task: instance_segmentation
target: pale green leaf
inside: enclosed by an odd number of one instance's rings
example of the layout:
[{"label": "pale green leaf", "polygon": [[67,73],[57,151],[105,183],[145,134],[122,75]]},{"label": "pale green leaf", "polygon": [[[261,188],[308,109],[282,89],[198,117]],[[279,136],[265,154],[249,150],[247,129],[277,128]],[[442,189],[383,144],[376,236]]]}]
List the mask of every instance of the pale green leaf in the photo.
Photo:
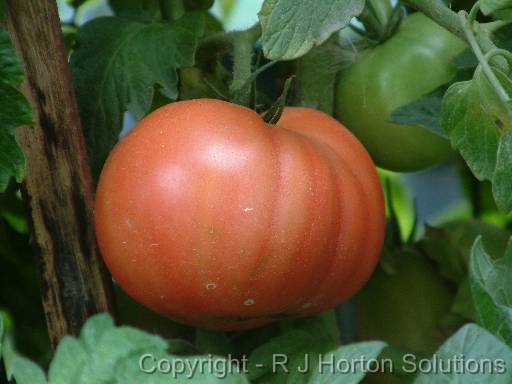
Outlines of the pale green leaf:
[{"label": "pale green leaf", "polygon": [[470,284],[473,301],[476,311],[475,315],[479,323],[491,332],[498,336],[503,340],[512,348],[512,284],[509,282],[512,275],[512,241],[510,241],[504,258],[492,260],[485,250],[480,237],[475,243],[471,252],[470,265]]},{"label": "pale green leaf", "polygon": [[265,0],[259,15],[262,28],[262,44],[265,57],[272,60],[287,60],[297,58],[305,54],[312,48],[324,42],[335,32],[348,25],[352,18],[360,14],[364,6],[364,0]]},{"label": "pale green leaf", "polygon": [[[512,380],[512,372],[509,368],[512,364],[512,350],[491,334],[482,328],[474,324],[468,324],[463,327],[455,334],[446,341],[434,355],[429,366],[423,362],[421,366],[418,360],[408,359],[406,367],[410,370],[422,368],[427,372],[422,372],[414,382],[415,384],[509,384]],[[436,362],[438,367],[442,366],[447,367],[452,363],[452,368],[429,370],[428,366],[432,367]],[[461,370],[461,366],[471,368]],[[454,363],[455,359],[459,359],[459,363]]]},{"label": "pale green leaf", "polygon": [[512,211],[512,130],[510,130],[502,136],[498,148],[496,166],[493,179],[493,193],[498,207],[504,211]]}]

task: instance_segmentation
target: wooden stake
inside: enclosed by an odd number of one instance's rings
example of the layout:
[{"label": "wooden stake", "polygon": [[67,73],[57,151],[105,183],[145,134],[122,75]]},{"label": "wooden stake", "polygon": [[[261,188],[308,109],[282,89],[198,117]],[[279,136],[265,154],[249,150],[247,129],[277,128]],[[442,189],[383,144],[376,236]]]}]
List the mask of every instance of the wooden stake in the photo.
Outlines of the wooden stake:
[{"label": "wooden stake", "polygon": [[25,152],[28,162],[28,167],[24,184],[24,196],[29,208],[32,227],[32,240],[39,263],[42,286],[42,294],[50,338],[54,347],[65,334],[77,335],[85,320],[96,312],[113,311],[111,279],[98,252],[93,227],[93,188],[80,121],[73,89],[55,1],[51,0],[23,1],[7,0],[7,23],[15,47],[25,67],[26,79],[22,89],[34,108],[35,127],[19,127],[17,137]]}]

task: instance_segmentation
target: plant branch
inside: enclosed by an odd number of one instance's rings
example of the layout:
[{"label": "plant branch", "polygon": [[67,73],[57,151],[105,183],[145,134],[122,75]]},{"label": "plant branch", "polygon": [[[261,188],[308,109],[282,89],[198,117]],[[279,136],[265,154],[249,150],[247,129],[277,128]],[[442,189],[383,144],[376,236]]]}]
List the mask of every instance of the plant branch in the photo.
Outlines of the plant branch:
[{"label": "plant branch", "polygon": [[442,0],[405,0],[405,3],[420,11],[460,38],[466,41],[466,36],[458,17],[458,15],[444,4]]},{"label": "plant branch", "polygon": [[498,20],[490,22],[489,22],[482,24],[481,23],[482,29],[483,28],[491,33],[492,33],[502,28],[511,24],[512,24],[512,20]]},{"label": "plant branch", "polygon": [[252,70],[253,46],[253,42],[244,35],[243,32],[239,32],[234,35],[233,40],[233,80],[231,87],[232,90],[240,89],[251,74]]},{"label": "plant branch", "polygon": [[248,79],[250,79],[252,74],[252,69],[253,47],[260,35],[261,31],[259,24],[257,24],[246,31],[234,32],[232,36],[233,54],[233,80],[230,89],[232,96],[236,95],[234,102],[247,106],[248,106],[250,101],[250,89],[246,90],[244,88],[248,86]]},{"label": "plant branch", "polygon": [[[487,55],[483,52],[478,43],[472,28],[474,21],[474,17],[467,17],[466,12],[460,11],[459,16],[465,33],[466,39],[478,60],[479,66],[486,76],[502,102],[507,103],[510,99],[507,93],[493,72],[488,62],[495,55],[499,54],[500,50],[490,50]],[[469,16],[474,15],[474,12]]]},{"label": "plant branch", "polygon": [[[455,35],[464,40],[469,44],[473,46],[469,40],[459,15],[447,7],[442,0],[404,0],[405,3],[417,9]],[[471,10],[470,23],[472,30],[476,31],[476,37],[472,32],[473,44],[476,42],[480,49],[485,53],[493,50],[497,48],[492,39],[492,32],[510,23],[506,21],[498,21],[489,23],[481,24],[474,20],[479,9],[477,2]],[[499,57],[494,57],[493,64],[502,69],[507,70],[506,63]],[[460,11],[459,14],[467,15],[465,11]]]}]

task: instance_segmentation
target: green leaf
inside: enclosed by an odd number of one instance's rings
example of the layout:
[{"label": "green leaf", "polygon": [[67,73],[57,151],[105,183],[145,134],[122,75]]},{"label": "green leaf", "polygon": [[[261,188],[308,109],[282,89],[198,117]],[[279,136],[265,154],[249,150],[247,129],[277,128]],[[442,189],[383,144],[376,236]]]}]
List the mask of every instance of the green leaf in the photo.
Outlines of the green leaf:
[{"label": "green leaf", "polygon": [[304,318],[284,320],[280,322],[280,328],[283,332],[302,331],[306,332],[313,336],[318,340],[322,340],[328,342],[333,348],[340,344],[340,334],[336,319],[336,315],[334,310],[329,310],[316,315]]},{"label": "green leaf", "polygon": [[459,286],[456,296],[452,304],[451,311],[465,319],[472,321],[476,321],[475,316],[475,311],[471,294],[469,279],[465,279]]},{"label": "green leaf", "polygon": [[[311,318],[286,321],[280,324],[283,331],[282,335],[273,338],[269,341],[251,352],[248,362],[249,379],[263,378],[264,382],[295,384],[306,383],[317,367],[320,356],[331,351],[339,345],[339,333],[335,326],[335,319],[333,310]],[[306,359],[309,365],[307,372],[299,372],[300,367],[304,368]]]},{"label": "green leaf", "polygon": [[294,79],[294,75],[285,80],[282,93],[273,104],[263,117],[264,121],[269,124],[276,124],[280,119],[285,106],[286,106],[288,97],[289,91],[292,85]]},{"label": "green leaf", "polygon": [[449,136],[453,147],[459,151],[466,161],[474,174],[480,180],[487,179],[491,181],[496,162],[496,154],[499,138],[499,133],[494,124],[492,117],[484,113],[480,106],[480,96],[477,89],[472,81],[454,83],[447,91],[443,102],[442,125]]},{"label": "green leaf", "polygon": [[18,182],[21,181],[24,174],[26,163],[24,155],[15,138],[14,131],[17,126],[32,124],[32,113],[30,105],[24,96],[16,89],[23,79],[23,69],[11,44],[8,33],[0,26],[0,192],[4,192],[10,179],[13,176]]},{"label": "green leaf", "polygon": [[512,210],[512,130],[510,130],[501,137],[498,147],[496,165],[493,177],[493,192],[498,208],[504,211],[508,211]]},{"label": "green leaf", "polygon": [[[365,342],[342,346],[323,357],[323,365],[316,370],[308,382],[310,384],[355,384],[360,382],[366,374],[368,368],[363,364],[358,364],[347,373],[339,370],[335,363],[341,361],[350,361],[361,360],[363,357],[366,361],[377,358],[386,345],[385,343],[377,341]],[[332,364],[336,369],[331,369]]]},{"label": "green leaf", "polygon": [[[493,185],[494,197],[499,208],[505,211],[512,211],[512,184],[510,180],[512,165],[512,158],[509,132],[512,128],[512,108],[498,99],[496,92],[491,86],[483,71],[476,70],[473,80],[453,84],[446,93],[443,101],[442,116],[442,126],[449,136],[452,146],[459,151],[475,176],[480,180],[490,180]],[[512,96],[512,81],[498,69],[494,69],[494,73],[508,94]]]},{"label": "green leaf", "polygon": [[[431,369],[428,373],[422,372],[413,384],[463,383],[468,384],[506,384],[512,382],[512,372],[509,368],[512,364],[512,350],[491,334],[475,324],[468,324],[463,327],[443,344],[433,357],[430,366],[436,362],[439,368],[441,363],[446,368],[452,361],[452,369],[435,370]],[[408,360],[407,364],[409,369],[419,368],[419,360],[413,361]],[[483,367],[474,373],[475,365]],[[468,368],[461,372],[460,366],[465,367],[467,364]],[[455,358],[459,358],[459,364],[453,363]],[[488,373],[491,368],[495,373]]]},{"label": "green leaf", "polygon": [[476,317],[478,322],[492,333],[499,337],[512,348],[512,284],[510,284],[510,279],[512,275],[512,240],[510,241],[504,258],[496,260],[492,260],[486,252],[483,246],[481,238],[478,238],[473,247],[470,260],[470,284],[474,305],[476,309]]},{"label": "green leaf", "polygon": [[110,315],[106,314],[97,314],[88,319],[86,323],[82,328],[80,334],[80,340],[83,344],[86,349],[89,353],[94,350],[97,346],[99,341],[107,331],[114,329],[114,323]]},{"label": "green leaf", "polygon": [[18,357],[14,362],[12,369],[12,378],[16,379],[16,384],[47,384],[46,377],[43,371],[38,365],[33,362],[29,360],[24,358]]},{"label": "green leaf", "polygon": [[[10,332],[4,334],[3,344],[0,350],[0,356],[3,360],[8,381],[9,380],[15,379],[17,384],[42,384],[46,383],[46,377],[44,373],[38,365],[23,357],[18,354],[14,347],[12,334]],[[2,363],[0,358],[0,364]]]},{"label": "green leaf", "polygon": [[262,30],[262,44],[265,57],[274,60],[287,60],[297,58],[305,54],[312,48],[324,42],[335,32],[347,26],[352,18],[360,14],[364,7],[364,0],[326,0],[322,1],[312,0],[265,0],[259,14]]},{"label": "green leaf", "polygon": [[[290,377],[297,374],[297,368],[304,360],[306,352],[312,352],[316,340],[314,336],[304,331],[291,331],[272,339],[268,342],[254,350],[251,354],[248,361],[249,378],[253,380],[268,374],[273,374],[275,377],[282,378],[283,383],[292,383]],[[279,364],[281,362],[285,363],[285,368]],[[303,377],[301,381],[305,381]]]},{"label": "green leaf", "polygon": [[[0,131],[0,193],[5,191],[11,177],[13,177],[19,182],[22,180],[26,165],[26,161],[23,153],[16,140],[13,132],[10,132],[2,128]],[[0,83],[0,104],[2,101],[2,86]]]},{"label": "green leaf", "polygon": [[334,36],[321,45],[312,49],[297,61],[297,67],[296,104],[307,107],[315,108],[332,115],[334,108],[334,86],[337,73],[352,62],[354,54],[353,49],[346,49],[340,46],[337,41],[336,36]]},{"label": "green leaf", "polygon": [[16,87],[23,81],[24,76],[23,67],[19,60],[10,40],[9,33],[0,26],[0,79],[7,84]]},{"label": "green leaf", "polygon": [[116,15],[136,20],[147,22],[151,22],[154,15],[160,12],[158,0],[109,0],[109,4],[112,9]]},{"label": "green leaf", "polygon": [[80,381],[73,381],[78,384],[95,383],[108,383],[114,378],[113,373],[117,364],[134,355],[140,356],[144,353],[148,352],[155,353],[164,353],[167,347],[167,343],[161,338],[130,327],[119,327],[106,330],[101,337],[97,340],[97,344],[93,351],[89,353],[90,357],[88,363],[83,369],[80,376]]},{"label": "green leaf", "polygon": [[431,92],[410,103],[395,109],[390,116],[390,121],[398,124],[407,125],[419,125],[427,129],[440,137],[447,138],[446,134],[441,127],[441,113],[443,96],[447,89],[447,85],[442,85]]},{"label": "green leaf", "polygon": [[85,367],[88,360],[88,355],[84,347],[78,340],[68,336],[65,336],[60,342],[58,346],[52,362],[49,368],[48,377],[51,384],[62,384],[77,383],[82,371]]},{"label": "green leaf", "polygon": [[[178,80],[176,70],[181,67],[193,65],[198,39],[203,33],[204,18],[202,14],[189,13],[176,21],[172,25],[159,23],[147,24],[117,17],[104,17],[93,20],[80,28],[77,34],[77,48],[71,57],[70,64],[82,121],[94,174],[98,175],[106,157],[117,140],[122,127],[123,113],[127,110],[131,112],[138,118],[143,117],[150,109],[154,93],[154,84],[160,86],[160,91],[169,98],[175,100],[178,95]],[[108,38],[98,38],[98,36],[108,36]]]},{"label": "green leaf", "polygon": [[458,55],[452,60],[452,63],[456,68],[461,69],[471,69],[477,66],[478,64],[478,60],[475,55],[471,48],[470,49],[469,47],[465,49]]}]

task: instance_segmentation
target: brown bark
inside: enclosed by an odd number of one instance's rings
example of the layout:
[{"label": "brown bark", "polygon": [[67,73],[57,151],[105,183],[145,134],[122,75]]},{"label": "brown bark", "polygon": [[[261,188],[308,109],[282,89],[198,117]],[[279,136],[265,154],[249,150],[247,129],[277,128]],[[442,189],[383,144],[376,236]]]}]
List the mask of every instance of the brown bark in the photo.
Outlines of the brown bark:
[{"label": "brown bark", "polygon": [[28,205],[32,227],[32,239],[39,265],[42,284],[42,294],[50,338],[54,347],[65,334],[77,335],[85,320],[96,312],[113,311],[111,279],[103,263],[96,244],[93,225],[93,188],[77,106],[71,83],[70,75],[55,0],[24,1],[7,0],[7,22],[14,45],[25,67],[26,79],[22,89],[33,106],[35,123],[34,127],[20,127],[17,132],[17,137],[27,157],[28,166],[24,184],[25,198]]}]

